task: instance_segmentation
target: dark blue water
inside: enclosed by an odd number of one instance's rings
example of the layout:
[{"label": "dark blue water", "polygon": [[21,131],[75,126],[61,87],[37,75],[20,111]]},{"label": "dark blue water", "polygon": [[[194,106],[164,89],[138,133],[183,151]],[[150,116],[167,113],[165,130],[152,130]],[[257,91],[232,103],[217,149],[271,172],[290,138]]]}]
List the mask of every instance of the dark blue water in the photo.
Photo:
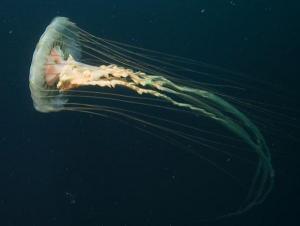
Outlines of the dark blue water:
[{"label": "dark blue water", "polygon": [[[0,173],[0,226],[65,226],[86,225],[90,226],[111,225],[298,225],[299,221],[299,145],[297,132],[299,107],[299,53],[300,47],[299,4],[295,1],[262,0],[248,1],[229,0],[223,1],[181,1],[177,0],[153,1],[114,0],[110,1],[30,1],[15,2],[2,1],[0,11],[1,37],[1,61]],[[265,116],[267,141],[270,145],[276,174],[274,189],[264,203],[241,215],[217,221],[203,222],[199,217],[205,210],[205,205],[211,208],[210,199],[200,200],[197,194],[206,192],[209,197],[209,188],[203,188],[208,178],[214,177],[201,172],[201,162],[193,157],[186,155],[162,142],[130,127],[107,119],[103,120],[77,113],[64,113],[42,114],[34,110],[28,86],[28,77],[32,54],[40,36],[54,16],[65,16],[76,22],[80,27],[96,35],[114,40],[199,60],[246,74],[256,80],[262,80],[277,86],[281,90],[261,87],[260,100],[280,107],[282,116],[295,117],[296,121],[286,121],[295,125],[268,127],[274,118]],[[224,206],[230,205],[236,197],[232,194]],[[200,164],[200,168],[194,169],[188,165]],[[295,138],[288,137],[287,132],[291,132]],[[187,202],[194,198],[198,202]]]}]

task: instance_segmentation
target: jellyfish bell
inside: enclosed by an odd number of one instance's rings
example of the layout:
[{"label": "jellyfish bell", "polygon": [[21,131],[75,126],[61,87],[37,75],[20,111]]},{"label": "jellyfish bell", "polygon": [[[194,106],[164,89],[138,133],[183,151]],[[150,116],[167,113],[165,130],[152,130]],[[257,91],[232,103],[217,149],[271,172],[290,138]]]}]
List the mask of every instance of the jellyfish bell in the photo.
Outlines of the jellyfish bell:
[{"label": "jellyfish bell", "polygon": [[[62,110],[63,106],[67,101],[66,97],[63,97],[58,91],[57,87],[55,86],[58,80],[58,74],[66,60],[70,55],[76,59],[80,59],[80,47],[78,44],[78,38],[75,32],[76,26],[66,18],[62,17],[56,17],[51,23],[41,37],[34,52],[30,69],[29,84],[32,98],[35,109],[41,112],[49,112]],[[48,96],[50,98],[44,98]]]},{"label": "jellyfish bell", "polygon": [[[249,181],[246,197],[238,208],[221,215],[226,216],[243,213],[263,201],[272,189],[274,174],[269,149],[262,134],[258,128],[244,113],[209,89],[205,89],[200,84],[183,80],[179,75],[164,68],[182,69],[180,63],[194,64],[194,61],[139,48],[124,44],[106,40],[90,34],[78,27],[67,18],[57,17],[50,24],[40,39],[34,52],[30,71],[29,84],[32,98],[35,109],[41,112],[72,111],[82,112],[100,116],[108,116],[119,119],[121,121],[130,120],[141,126],[137,128],[156,136],[160,136],[157,131],[163,132],[165,139],[182,148],[190,151],[209,163],[214,167],[226,174],[226,170],[201,152],[187,146],[191,144],[206,148],[212,152],[222,155],[232,155],[232,153],[220,150],[225,143],[202,137],[202,134],[225,138],[235,136],[249,147],[251,154],[256,156],[256,161],[252,176]],[[194,122],[199,119],[209,119],[229,131],[231,135],[225,136],[220,136],[215,132],[209,132],[208,129],[200,128],[202,124]],[[130,92],[130,94],[119,94],[113,93],[119,86]],[[84,63],[84,56],[96,59],[97,63],[90,64]],[[101,91],[92,91],[80,90],[84,87],[96,87]],[[184,123],[184,118],[191,115],[195,118],[189,124]],[[170,111],[178,114],[178,120],[173,120],[169,115]],[[135,110],[138,106],[151,109],[147,112]],[[233,154],[242,159],[243,155],[240,150]],[[156,109],[168,111],[168,113],[154,113]],[[122,107],[116,107],[113,103],[122,103]],[[231,148],[238,149],[237,145],[231,143]],[[110,92],[102,92],[103,88]],[[174,65],[169,61],[179,63]],[[97,101],[89,103],[91,99]],[[151,128],[152,132],[144,127]]]}]

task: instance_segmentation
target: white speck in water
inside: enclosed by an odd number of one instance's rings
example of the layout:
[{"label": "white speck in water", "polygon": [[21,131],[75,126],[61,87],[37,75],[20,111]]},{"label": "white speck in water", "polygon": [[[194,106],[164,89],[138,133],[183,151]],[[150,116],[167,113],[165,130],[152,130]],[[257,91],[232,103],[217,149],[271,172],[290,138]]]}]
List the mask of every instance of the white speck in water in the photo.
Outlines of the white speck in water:
[{"label": "white speck in water", "polygon": [[66,198],[70,201],[68,202],[72,205],[76,204],[76,200],[74,195],[69,192],[65,192]]},{"label": "white speck in water", "polygon": [[270,12],[272,11],[272,8],[271,7],[267,7],[266,6],[265,11]]},{"label": "white speck in water", "polygon": [[12,34],[13,32],[13,30],[9,30],[8,33],[8,34]]},{"label": "white speck in water", "polygon": [[206,9],[201,9],[201,11],[200,11],[202,14],[206,12]]},{"label": "white speck in water", "polygon": [[232,6],[236,6],[236,5],[235,1],[231,0],[230,3]]}]

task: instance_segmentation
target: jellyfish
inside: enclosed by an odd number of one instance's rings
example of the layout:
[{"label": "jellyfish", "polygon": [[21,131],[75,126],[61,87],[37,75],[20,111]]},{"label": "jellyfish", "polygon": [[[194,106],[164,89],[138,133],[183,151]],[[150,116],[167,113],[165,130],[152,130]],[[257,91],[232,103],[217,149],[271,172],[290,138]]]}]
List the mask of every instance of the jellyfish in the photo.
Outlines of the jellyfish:
[{"label": "jellyfish", "polygon": [[[200,147],[204,147],[211,151],[226,155],[231,153],[222,150],[223,141],[234,137],[247,146],[247,151],[255,156],[255,165],[245,197],[239,206],[234,210],[224,214],[221,216],[229,216],[246,212],[254,206],[263,202],[272,189],[274,177],[274,172],[271,161],[270,151],[262,134],[257,126],[242,112],[220,94],[202,83],[185,77],[177,72],[182,69],[181,63],[193,65],[195,61],[188,59],[141,48],[101,38],[93,35],[82,29],[65,17],[56,17],[48,26],[39,41],[34,52],[30,69],[29,84],[34,107],[37,111],[45,113],[64,111],[73,111],[86,113],[105,118],[109,117],[122,122],[128,120],[135,123],[138,129],[157,137],[162,138],[195,154],[226,174],[227,170],[201,152]],[[219,136],[222,141],[211,140],[200,134],[219,134],[210,132],[210,128],[201,128],[201,124],[197,124],[196,120],[208,120],[228,131],[228,136]],[[237,143],[231,143],[232,148],[238,149],[234,154],[240,156],[243,149],[239,150]],[[175,112],[177,118],[174,120],[168,116],[168,112]],[[189,125],[184,122],[185,116],[193,118]],[[165,110],[165,114],[155,113],[157,108]],[[116,107],[110,102],[121,102],[120,106]],[[126,94],[113,91],[121,88]],[[184,68],[186,73],[194,71]],[[147,107],[147,112],[140,110]]]}]

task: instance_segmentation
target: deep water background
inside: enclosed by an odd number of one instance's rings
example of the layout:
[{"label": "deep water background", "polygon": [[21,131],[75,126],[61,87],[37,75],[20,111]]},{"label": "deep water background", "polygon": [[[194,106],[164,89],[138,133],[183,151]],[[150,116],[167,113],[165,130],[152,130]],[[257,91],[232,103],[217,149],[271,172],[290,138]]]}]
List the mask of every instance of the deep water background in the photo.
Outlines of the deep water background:
[{"label": "deep water background", "polygon": [[[171,153],[166,144],[126,126],[107,120],[99,120],[93,117],[76,113],[41,114],[33,109],[28,83],[28,77],[32,54],[39,37],[54,16],[66,16],[90,33],[118,41],[204,61],[261,79],[280,86],[287,91],[287,98],[267,96],[262,98],[282,106],[290,106],[294,110],[285,112],[296,117],[299,110],[299,90],[300,13],[298,1],[260,0],[247,1],[243,0],[199,0],[189,1],[173,0],[135,1],[131,0],[67,1],[2,1],[0,7],[1,47],[0,144],[0,226],[70,226],[81,225],[90,226],[113,225],[300,225],[299,192],[300,187],[299,174],[299,143],[285,139],[285,134],[280,127],[276,139],[281,138],[272,148],[274,166],[277,174],[274,190],[263,204],[242,215],[214,222],[200,222],[195,213],[203,211],[196,206],[186,206],[191,210],[192,215],[186,215],[177,207],[182,205],[180,197],[176,198],[176,189],[186,189],[184,183],[176,182],[176,178],[185,175],[194,179],[200,185],[205,182],[205,178],[199,178],[198,173],[186,170],[189,156],[182,157],[180,152]],[[174,193],[164,198],[166,188]],[[273,144],[272,137],[268,136],[268,143]],[[191,195],[205,191],[190,191]]]}]

